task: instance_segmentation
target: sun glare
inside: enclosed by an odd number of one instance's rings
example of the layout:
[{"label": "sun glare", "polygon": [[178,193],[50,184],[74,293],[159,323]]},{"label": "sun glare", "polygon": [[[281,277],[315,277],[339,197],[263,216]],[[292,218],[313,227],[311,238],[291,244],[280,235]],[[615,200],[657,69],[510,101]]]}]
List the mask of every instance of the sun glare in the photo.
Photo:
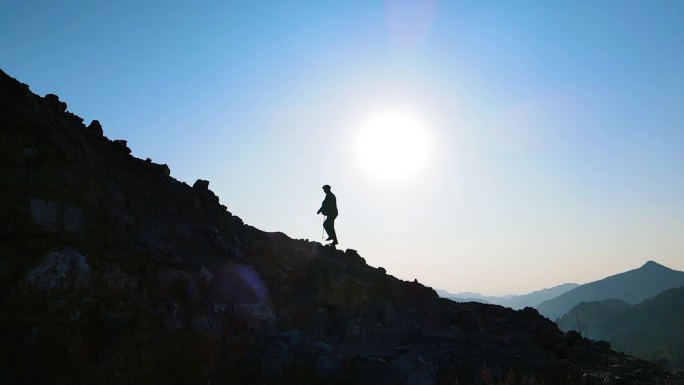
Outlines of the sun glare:
[{"label": "sun glare", "polygon": [[386,112],[374,116],[364,124],[358,137],[357,149],[359,161],[364,169],[378,178],[389,180],[395,180],[404,179],[416,174],[427,159],[429,142],[426,128],[414,115],[400,112]]}]

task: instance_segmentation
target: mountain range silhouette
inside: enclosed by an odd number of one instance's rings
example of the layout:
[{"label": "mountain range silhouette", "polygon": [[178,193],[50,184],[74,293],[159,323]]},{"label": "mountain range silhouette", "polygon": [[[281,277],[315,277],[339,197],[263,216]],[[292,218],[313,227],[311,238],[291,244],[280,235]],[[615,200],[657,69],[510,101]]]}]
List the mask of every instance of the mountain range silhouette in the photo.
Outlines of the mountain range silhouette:
[{"label": "mountain range silhouette", "polygon": [[615,349],[654,362],[671,370],[680,370],[684,368],[684,302],[684,286],[667,290],[654,297],[633,305],[617,299],[579,303],[558,321],[562,330],[576,330],[581,327],[585,336],[610,342]]},{"label": "mountain range silhouette", "polygon": [[579,286],[556,297],[539,304],[536,308],[540,313],[552,319],[556,319],[564,315],[576,305],[582,302],[595,301],[610,299],[618,299],[630,304],[634,304],[655,296],[668,289],[684,286],[684,272],[673,270],[668,268],[653,261],[649,261],[639,268],[615,275],[593,282]]},{"label": "mountain range silhouette", "polygon": [[477,302],[494,304],[512,308],[517,310],[527,307],[536,307],[541,303],[554,298],[579,286],[578,284],[572,283],[567,283],[548,288],[539,290],[521,295],[491,296],[486,296],[476,293],[467,292],[454,294],[443,290],[438,290],[438,294],[444,298],[448,298],[457,302],[468,302],[472,301]]}]

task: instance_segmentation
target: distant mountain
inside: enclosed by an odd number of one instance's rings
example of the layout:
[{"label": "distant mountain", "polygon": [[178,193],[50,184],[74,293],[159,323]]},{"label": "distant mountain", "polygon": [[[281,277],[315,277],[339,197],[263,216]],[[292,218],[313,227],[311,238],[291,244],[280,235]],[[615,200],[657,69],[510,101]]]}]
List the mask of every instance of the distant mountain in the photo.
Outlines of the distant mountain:
[{"label": "distant mountain", "polygon": [[613,299],[579,304],[559,320],[559,327],[564,331],[583,329],[583,335],[592,339],[609,341],[616,350],[664,365],[668,369],[684,369],[684,287],[668,290],[652,298],[632,306],[623,301]]},{"label": "distant mountain", "polygon": [[577,283],[567,283],[560,285],[554,287],[540,290],[523,295],[515,296],[500,302],[497,304],[515,309],[522,309],[526,307],[535,307],[545,301],[556,297],[579,286]]},{"label": "distant mountain", "polygon": [[635,304],[669,289],[684,286],[684,272],[673,270],[652,261],[650,261],[639,268],[615,275],[577,287],[555,298],[545,301],[536,307],[541,314],[551,319],[555,319],[564,315],[571,309],[581,302],[598,301],[609,299],[619,299],[629,304]]},{"label": "distant mountain", "polygon": [[456,302],[476,302],[480,303],[489,304],[496,303],[499,299],[505,297],[488,296],[482,295],[478,293],[470,292],[451,293],[447,291],[443,290],[436,290],[439,296],[449,299]]},{"label": "distant mountain", "polygon": [[537,291],[522,295],[492,296],[487,296],[471,292],[465,292],[454,294],[444,290],[436,290],[439,295],[457,302],[476,302],[500,305],[518,310],[527,307],[535,307],[541,303],[549,299],[554,298],[562,294],[579,286],[578,284],[572,283],[567,283],[550,288]]},{"label": "distant mountain", "polygon": [[605,335],[610,330],[603,330],[602,325],[605,321],[614,317],[623,316],[631,309],[631,305],[619,299],[610,299],[599,301],[583,302],[573,308],[558,320],[559,327],[563,330],[573,330],[580,331],[583,336],[598,340],[605,339]]}]

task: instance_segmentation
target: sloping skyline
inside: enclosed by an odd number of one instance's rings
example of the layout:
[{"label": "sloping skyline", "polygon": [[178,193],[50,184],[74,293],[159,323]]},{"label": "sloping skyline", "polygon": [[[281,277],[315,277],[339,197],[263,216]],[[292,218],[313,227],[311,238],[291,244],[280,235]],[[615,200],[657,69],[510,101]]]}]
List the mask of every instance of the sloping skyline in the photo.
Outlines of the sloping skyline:
[{"label": "sloping skyline", "polygon": [[[229,210],[260,229],[284,232],[294,238],[320,239],[322,217],[314,215],[323,197],[321,185],[331,184],[341,210],[337,223],[341,247],[357,249],[372,266],[384,266],[390,274],[453,292],[470,291],[492,295],[519,294],[567,282],[585,283],[653,261],[684,271],[684,26],[684,5],[677,2],[515,3],[408,1],[323,3],[317,2],[207,2],[200,6],[183,2],[93,3],[37,1],[0,4],[0,69],[29,84],[35,93],[56,93],[81,117],[100,120],[108,137],[127,140],[135,155],[170,165],[172,176],[189,183],[205,178]],[[386,180],[371,174],[358,158],[357,137],[365,122],[389,109],[419,117],[429,139],[429,154],[419,170],[401,180]]]}]

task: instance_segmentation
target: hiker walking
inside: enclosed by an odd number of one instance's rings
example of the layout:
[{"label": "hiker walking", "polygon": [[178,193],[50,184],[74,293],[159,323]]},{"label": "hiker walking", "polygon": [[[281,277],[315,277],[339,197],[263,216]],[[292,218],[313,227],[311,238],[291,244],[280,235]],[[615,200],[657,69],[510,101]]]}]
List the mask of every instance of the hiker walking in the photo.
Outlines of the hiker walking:
[{"label": "hiker walking", "polygon": [[328,185],[324,185],[322,188],[326,195],[321,207],[316,214],[322,214],[327,217],[323,223],[324,228],[328,236],[327,241],[332,240],[331,246],[338,244],[336,233],[334,227],[334,221],[338,214],[335,195],[331,191],[331,187]]}]

